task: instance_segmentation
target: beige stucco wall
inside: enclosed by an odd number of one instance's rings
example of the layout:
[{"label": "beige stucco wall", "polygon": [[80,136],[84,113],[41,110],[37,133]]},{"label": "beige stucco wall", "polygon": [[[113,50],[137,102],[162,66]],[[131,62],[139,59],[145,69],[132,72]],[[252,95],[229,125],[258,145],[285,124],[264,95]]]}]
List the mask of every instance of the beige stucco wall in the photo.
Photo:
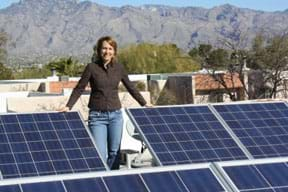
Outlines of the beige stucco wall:
[{"label": "beige stucco wall", "polygon": [[25,91],[37,91],[40,86],[41,82],[33,82],[29,83],[13,83],[1,84],[0,88],[0,92],[8,92]]}]

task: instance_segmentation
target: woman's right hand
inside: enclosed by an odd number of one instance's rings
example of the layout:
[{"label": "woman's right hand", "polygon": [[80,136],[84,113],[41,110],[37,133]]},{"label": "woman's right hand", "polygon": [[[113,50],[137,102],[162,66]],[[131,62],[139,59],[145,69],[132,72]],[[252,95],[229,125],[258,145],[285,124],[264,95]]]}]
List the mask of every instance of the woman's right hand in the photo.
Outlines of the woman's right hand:
[{"label": "woman's right hand", "polygon": [[144,105],[144,107],[151,108],[153,107],[153,105],[149,103],[148,103]]},{"label": "woman's right hand", "polygon": [[63,107],[59,109],[57,109],[57,111],[62,112],[66,112],[70,111],[69,107],[65,106],[66,107]]}]

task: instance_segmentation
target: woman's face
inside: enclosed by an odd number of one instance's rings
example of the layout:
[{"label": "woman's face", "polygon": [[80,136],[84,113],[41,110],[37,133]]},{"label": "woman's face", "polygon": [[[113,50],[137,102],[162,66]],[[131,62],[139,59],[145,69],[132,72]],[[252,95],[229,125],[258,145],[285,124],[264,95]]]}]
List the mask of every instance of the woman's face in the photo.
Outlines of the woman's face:
[{"label": "woman's face", "polygon": [[113,58],[115,54],[115,52],[114,47],[110,45],[107,41],[104,41],[101,48],[101,57],[104,62],[105,63],[109,63]]}]

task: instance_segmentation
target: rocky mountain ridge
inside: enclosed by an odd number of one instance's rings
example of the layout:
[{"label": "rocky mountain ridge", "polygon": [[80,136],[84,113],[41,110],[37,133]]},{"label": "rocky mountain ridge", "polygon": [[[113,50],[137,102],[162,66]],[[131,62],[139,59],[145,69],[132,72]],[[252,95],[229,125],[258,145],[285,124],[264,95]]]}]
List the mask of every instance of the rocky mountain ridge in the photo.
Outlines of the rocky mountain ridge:
[{"label": "rocky mountain ridge", "polygon": [[241,37],[239,32],[245,33],[245,37],[244,46],[248,47],[257,33],[264,32],[272,36],[287,31],[288,27],[288,11],[278,12],[267,12],[248,9],[240,8],[227,4],[209,9],[197,7],[175,7],[159,5],[146,5],[138,7],[129,6],[117,7],[108,7],[87,1],[81,2],[77,0],[22,0],[18,3],[15,3],[4,9],[0,10],[0,30],[6,32],[9,36],[9,40],[7,48],[10,57],[35,58],[44,56],[71,55],[77,56],[85,54],[91,55],[93,45],[100,36],[106,35],[110,35],[115,37],[121,47],[131,44],[144,42],[159,43],[172,43],[186,51],[201,43],[207,43],[215,45],[219,44],[219,39],[223,39],[227,38],[239,41]]}]

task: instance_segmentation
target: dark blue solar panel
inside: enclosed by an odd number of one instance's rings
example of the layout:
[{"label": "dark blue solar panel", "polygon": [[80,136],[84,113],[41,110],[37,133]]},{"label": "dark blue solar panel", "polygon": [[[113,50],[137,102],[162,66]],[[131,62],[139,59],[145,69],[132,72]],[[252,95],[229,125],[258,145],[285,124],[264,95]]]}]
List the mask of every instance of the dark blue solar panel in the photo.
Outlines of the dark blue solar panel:
[{"label": "dark blue solar panel", "polygon": [[105,167],[97,152],[96,148],[92,141],[78,112],[58,113],[53,112],[49,113],[14,114],[0,115],[0,169],[4,178],[9,178],[44,175],[81,172],[92,171],[105,170]]},{"label": "dark blue solar panel", "polygon": [[207,106],[181,106],[177,107],[166,107],[140,108],[128,109],[128,113],[133,120],[139,132],[143,136],[154,155],[159,159],[159,163],[165,165],[190,163],[199,162],[224,161],[226,160],[247,159],[245,155],[229,134]]},{"label": "dark blue solar panel", "polygon": [[167,192],[186,191],[195,191],[216,192],[225,191],[222,186],[213,174],[209,169],[198,169],[194,170],[182,170],[152,173],[141,174],[142,178],[143,178],[146,185],[149,189],[149,191],[163,191]]},{"label": "dark blue solar panel", "polygon": [[223,187],[221,186],[219,182],[209,169],[200,169],[196,170],[189,170],[177,171],[178,174],[181,179],[184,183],[190,192],[191,191],[203,191],[208,192],[221,191],[225,191]]},{"label": "dark blue solar panel", "polygon": [[108,177],[104,177],[103,179],[105,184],[110,192],[120,192],[118,191],[133,192],[135,191],[140,192],[144,192],[148,191],[145,186],[143,182],[138,174],[134,174],[136,175],[125,175]]},{"label": "dark blue solar panel", "polygon": [[0,192],[21,192],[21,190],[19,186],[20,185],[11,185],[9,186],[0,186]]},{"label": "dark blue solar panel", "polygon": [[66,192],[66,191],[63,186],[61,182],[60,181],[56,181],[54,182],[43,182],[28,184],[22,184],[21,186],[23,190],[23,192],[53,192]]},{"label": "dark blue solar panel", "polygon": [[172,192],[183,191],[187,191],[182,183],[182,182],[175,172],[173,171],[174,172],[152,173],[141,174],[143,179],[144,179],[145,184],[147,185],[150,191],[159,191]]},{"label": "dark blue solar panel", "polygon": [[280,191],[287,191],[288,187],[288,168],[287,164],[283,163],[272,163],[268,164],[248,165],[224,167],[225,171],[234,183],[239,190],[240,191]]},{"label": "dark blue solar panel", "polygon": [[104,183],[101,178],[91,178],[89,179],[79,179],[63,181],[64,184],[67,191],[68,192],[90,192],[97,191],[106,192],[107,190],[104,184]]},{"label": "dark blue solar panel", "polygon": [[[180,170],[176,167],[173,171],[165,170],[141,173],[131,173],[119,174],[112,176],[107,175],[105,176],[99,176],[92,178],[82,178],[67,180],[62,180],[59,176],[56,181],[35,181],[32,183],[21,184],[12,186],[2,186],[3,190],[6,189],[14,189],[18,192],[19,186],[22,188],[23,192],[69,192],[92,192],[97,191],[106,192],[131,192],[157,192],[161,191],[170,192],[196,191],[215,192],[224,192],[225,190],[209,168],[199,168]],[[9,190],[4,192],[10,192]],[[1,185],[0,188],[0,192],[1,192]]]},{"label": "dark blue solar panel", "polygon": [[283,186],[288,187],[288,168],[287,164],[281,163],[277,163],[279,164],[268,164],[258,165],[256,166],[259,171],[272,186]]},{"label": "dark blue solar panel", "polygon": [[271,103],[260,103],[242,104],[220,105],[214,105],[214,107],[221,116],[252,155],[254,158],[277,157],[288,156],[288,109],[285,103],[277,102]]}]

